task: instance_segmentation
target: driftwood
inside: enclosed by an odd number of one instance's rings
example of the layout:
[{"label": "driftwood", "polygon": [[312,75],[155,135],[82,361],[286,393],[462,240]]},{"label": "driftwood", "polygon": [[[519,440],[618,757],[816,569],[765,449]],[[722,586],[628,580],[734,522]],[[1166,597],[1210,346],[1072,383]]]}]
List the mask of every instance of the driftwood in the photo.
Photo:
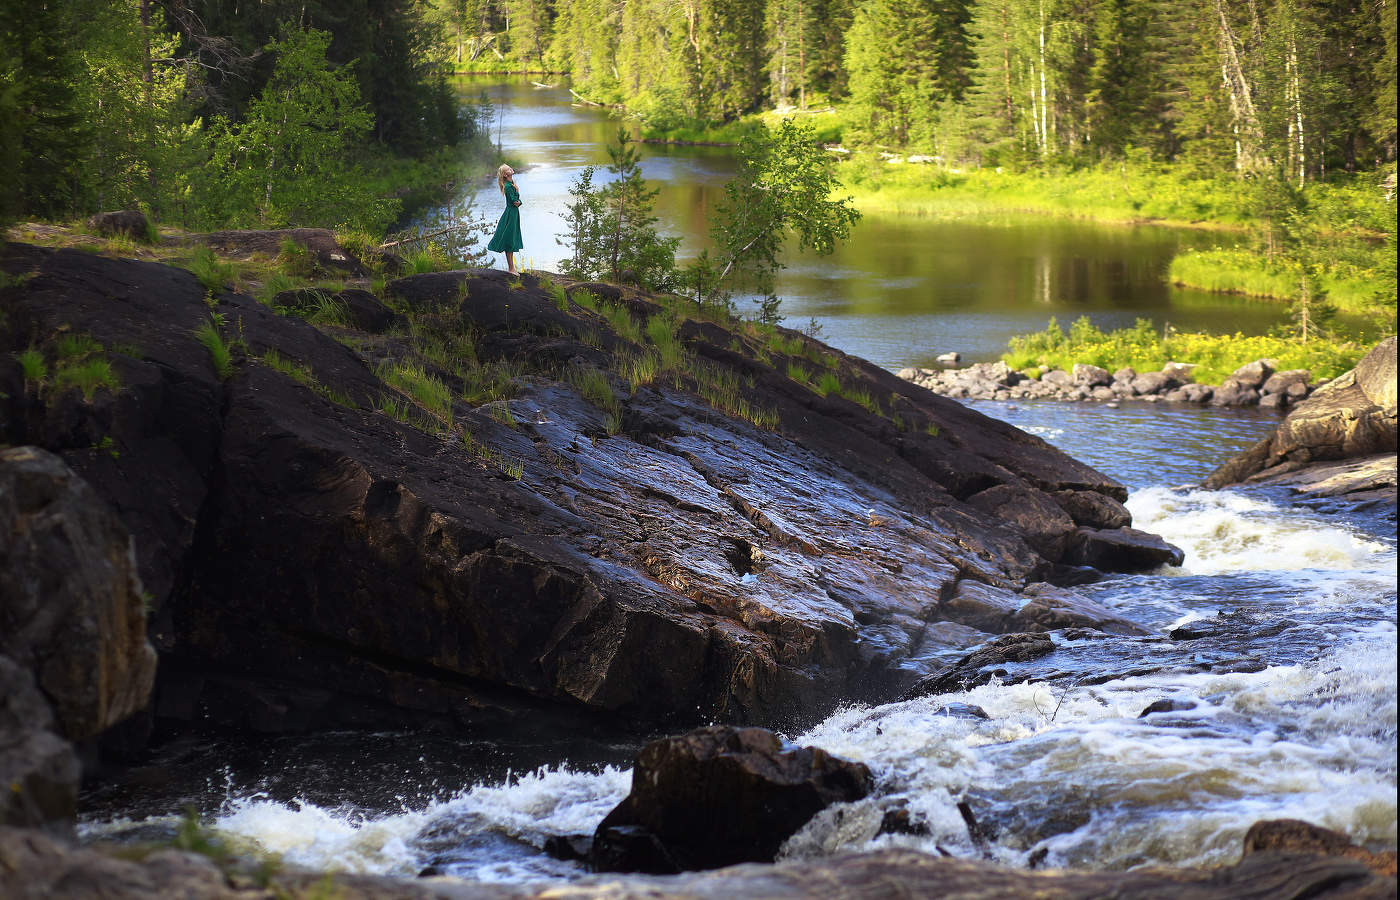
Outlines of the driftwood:
[{"label": "driftwood", "polygon": [[603,105],[594,101],[587,99],[571,88],[570,89],[570,94],[578,101],[583,104],[590,106],[599,107]]},{"label": "driftwood", "polygon": [[378,249],[382,250],[426,240],[456,231],[476,227],[480,227],[480,223],[460,223],[431,232],[400,238],[396,240],[385,242],[379,245]]}]

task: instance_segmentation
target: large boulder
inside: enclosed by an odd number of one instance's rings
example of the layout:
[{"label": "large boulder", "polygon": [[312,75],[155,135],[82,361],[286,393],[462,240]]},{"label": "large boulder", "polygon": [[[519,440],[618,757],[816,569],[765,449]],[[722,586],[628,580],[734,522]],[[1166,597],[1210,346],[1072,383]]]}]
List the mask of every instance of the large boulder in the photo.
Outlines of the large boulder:
[{"label": "large boulder", "polygon": [[[1309,398],[1297,404],[1272,435],[1220,466],[1206,481],[1207,486],[1217,488],[1240,482],[1268,482],[1287,479],[1297,484],[1309,480],[1302,470],[1337,461],[1377,459],[1381,467],[1367,466],[1373,477],[1349,480],[1347,493],[1365,493],[1368,497],[1379,488],[1394,502],[1395,460],[1397,441],[1396,373],[1396,338],[1391,337],[1374,347],[1354,369],[1316,389]],[[1328,464],[1329,475],[1311,480],[1319,483],[1328,481],[1337,468]]]},{"label": "large boulder", "polygon": [[[692,319],[679,325],[685,370],[635,386],[613,373],[642,348],[576,303],[564,311],[536,279],[475,270],[414,276],[391,284],[415,328],[373,335],[329,334],[232,291],[214,298],[228,335],[238,335],[231,376],[221,379],[193,331],[210,320],[205,290],[190,273],[151,263],[7,244],[0,259],[7,272],[31,275],[1,294],[0,385],[17,377],[10,352],[34,343],[48,354],[63,334],[87,334],[102,344],[120,385],[87,398],[75,391],[6,391],[6,439],[50,447],[93,486],[132,532],[163,661],[155,716],[264,731],[430,723],[447,729],[503,720],[546,729],[607,721],[645,725],[814,719],[842,700],[886,698],[919,675],[924,642],[960,581],[983,583],[1014,613],[1027,606],[1029,586],[1061,575],[1078,528],[1118,531],[1124,487],[1029,435],[818,343],[803,351],[872,399],[873,412],[835,393],[824,397],[764,361],[767,345],[751,334]],[[384,377],[406,360],[444,386],[444,408],[435,413]],[[659,307],[637,290],[610,288],[637,324]],[[487,378],[509,381],[489,403],[467,402]],[[580,373],[598,375],[588,397],[578,386]],[[1009,381],[1014,373],[994,363],[984,374]]]},{"label": "large boulder", "polygon": [[830,804],[860,800],[872,791],[873,779],[866,766],[837,758],[818,748],[786,747],[776,735],[766,729],[713,726],[649,743],[637,755],[631,792],[597,827],[590,855],[594,867],[603,871],[640,871],[661,873],[714,868],[744,862],[772,862],[784,841]]},{"label": "large boulder", "polygon": [[150,222],[144,213],[138,210],[122,210],[97,213],[87,220],[87,227],[104,236],[113,236],[120,235],[139,240],[145,240],[150,232]]},{"label": "large boulder", "polygon": [[0,652],[33,672],[42,691],[52,705],[60,732],[73,741],[89,739],[145,707],[155,675],[155,652],[147,641],[143,593],[129,534],[117,515],[57,456],[32,446],[0,450],[0,533],[7,537],[0,545]]}]

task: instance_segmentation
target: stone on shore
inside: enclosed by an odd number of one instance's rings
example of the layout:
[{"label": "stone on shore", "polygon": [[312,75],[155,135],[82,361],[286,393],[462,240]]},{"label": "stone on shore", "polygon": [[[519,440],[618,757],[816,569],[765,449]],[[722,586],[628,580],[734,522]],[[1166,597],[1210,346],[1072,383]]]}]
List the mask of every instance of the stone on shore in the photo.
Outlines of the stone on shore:
[{"label": "stone on shore", "polygon": [[87,227],[104,236],[124,235],[137,240],[145,240],[149,234],[150,223],[146,215],[138,210],[121,210],[95,214],[86,221]]},{"label": "stone on shore", "polygon": [[1396,338],[1391,337],[1377,345],[1351,370],[1314,391],[1309,398],[1297,404],[1273,433],[1220,467],[1205,481],[1208,487],[1217,488],[1241,482],[1284,484],[1309,493],[1365,501],[1380,499],[1395,503],[1397,428],[1396,387]]},{"label": "stone on shore", "polygon": [[1098,366],[1076,363],[1072,371],[1073,381],[1080,386],[1091,387],[1110,386],[1113,380],[1108,371]]}]

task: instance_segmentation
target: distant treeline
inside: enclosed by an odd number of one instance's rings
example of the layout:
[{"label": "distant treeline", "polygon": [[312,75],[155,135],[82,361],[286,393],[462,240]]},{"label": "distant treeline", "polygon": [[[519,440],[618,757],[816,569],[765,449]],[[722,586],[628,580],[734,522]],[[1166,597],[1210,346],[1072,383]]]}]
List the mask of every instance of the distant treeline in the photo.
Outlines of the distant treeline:
[{"label": "distant treeline", "polygon": [[840,102],[846,142],[923,150],[952,162],[991,164],[1111,157],[1135,151],[1209,172],[1269,172],[1300,180],[1383,165],[1396,155],[1396,0],[765,0],[433,0],[432,20],[442,29],[448,61],[461,68],[568,72],[578,92],[596,101],[621,102],[662,130],[688,121],[716,124],[770,105],[806,107]]},{"label": "distant treeline", "polygon": [[144,205],[165,218],[225,224],[347,224],[380,228],[393,212],[368,182],[366,172],[384,172],[387,162],[431,154],[468,136],[474,124],[446,82],[441,29],[422,0],[33,0],[0,1],[0,215],[59,218],[95,210]]}]

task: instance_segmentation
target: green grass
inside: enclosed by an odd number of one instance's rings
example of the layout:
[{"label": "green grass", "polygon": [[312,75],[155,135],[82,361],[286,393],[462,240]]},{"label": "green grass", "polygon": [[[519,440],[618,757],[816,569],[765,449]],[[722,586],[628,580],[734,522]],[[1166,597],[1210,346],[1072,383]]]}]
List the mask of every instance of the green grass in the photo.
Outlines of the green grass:
[{"label": "green grass", "polygon": [[235,278],[235,270],[232,264],[224,262],[207,247],[202,247],[197,250],[185,267],[192,273],[207,291],[214,293],[224,290]]},{"label": "green grass", "polygon": [[215,371],[220,380],[226,380],[232,373],[231,357],[229,348],[214,322],[207,320],[195,330],[194,334],[197,339],[208,351]]},{"label": "green grass", "polygon": [[588,402],[607,413],[618,413],[621,408],[605,372],[592,367],[576,366],[567,371],[566,380]]},{"label": "green grass", "polygon": [[1274,359],[1280,369],[1308,369],[1315,378],[1338,376],[1350,368],[1367,352],[1367,346],[1344,340],[1314,339],[1305,344],[1295,337],[1230,335],[1174,332],[1166,336],[1148,320],[1142,319],[1133,327],[1103,333],[1085,317],[1075,322],[1067,332],[1052,318],[1044,331],[1013,338],[1001,358],[1016,370],[1045,365],[1071,372],[1075,363],[1092,364],[1112,371],[1127,365],[1139,371],[1159,371],[1168,362],[1195,363],[1194,378],[1200,384],[1218,384],[1240,366],[1258,359]]},{"label": "green grass", "polygon": [[450,423],[452,414],[452,393],[444,383],[415,363],[402,363],[404,364],[382,366],[379,374],[382,381],[406,393],[423,408],[429,411],[439,418]]},{"label": "green grass", "polygon": [[729,415],[749,422],[761,428],[772,430],[777,427],[779,420],[776,410],[755,406],[743,396],[738,373],[731,369],[697,360],[693,360],[688,372],[697,384],[697,394],[711,406]]},{"label": "green grass", "polygon": [[261,303],[272,308],[274,299],[278,294],[298,288],[298,282],[291,277],[280,271],[273,271],[266,277],[256,295],[256,299]]},{"label": "green grass", "polygon": [[795,362],[789,361],[786,367],[786,374],[788,378],[805,386],[809,385],[811,372],[803,366]]},{"label": "green grass", "polygon": [[451,264],[442,250],[434,245],[430,245],[421,249],[411,251],[403,256],[404,269],[402,274],[407,275],[421,274],[447,270]]},{"label": "green grass", "polygon": [[285,275],[295,278],[307,279],[314,276],[317,266],[315,258],[306,247],[299,244],[290,237],[282,241],[279,247],[279,253],[276,259],[277,264]]},{"label": "green grass", "polygon": [[543,289],[550,295],[558,309],[567,313],[569,310],[569,298],[567,293],[563,287],[554,283],[552,280],[546,277],[541,277],[540,282]]},{"label": "green grass", "polygon": [[469,453],[496,469],[501,473],[512,480],[519,480],[523,477],[524,469],[524,460],[508,456],[498,449],[478,441],[474,438],[469,430],[463,429],[461,433],[461,438],[464,446]]},{"label": "green grass", "polygon": [[345,304],[321,290],[317,295],[312,308],[306,316],[306,320],[312,324],[344,327],[348,327],[350,323],[349,315]]},{"label": "green grass", "polygon": [[934,423],[931,422],[926,425],[924,430],[926,435],[933,437],[937,437],[941,434],[939,427]]},{"label": "green grass", "polygon": [[831,372],[823,373],[816,386],[817,392],[824,396],[828,396],[833,393],[838,393],[841,389],[841,382],[835,373]]},{"label": "green grass", "polygon": [[596,312],[600,312],[600,300],[596,295],[589,291],[580,289],[575,289],[569,296],[573,303],[585,309]]},{"label": "green grass", "polygon": [[628,382],[631,391],[635,392],[639,387],[652,384],[664,371],[658,355],[650,350],[635,354],[619,354],[616,358],[616,367],[621,377]]},{"label": "green grass", "polygon": [[1273,259],[1253,249],[1238,246],[1186,251],[1174,256],[1169,269],[1169,280],[1175,284],[1208,291],[1280,299],[1292,299],[1299,295],[1305,271],[1309,270],[1318,288],[1327,293],[1327,300],[1341,310],[1356,313],[1383,313],[1393,320],[1395,308],[1386,298],[1386,275],[1395,265],[1395,256],[1382,245],[1374,244],[1335,260],[1334,264],[1309,265],[1299,258],[1276,255]]},{"label": "green grass", "polygon": [[510,399],[517,395],[519,388],[514,371],[508,366],[500,364],[473,365],[464,369],[461,376],[464,385],[462,398],[471,405],[476,406],[490,402]]},{"label": "green grass", "polygon": [[85,400],[91,401],[99,388],[106,388],[113,391],[118,390],[119,382],[111,368],[110,363],[104,358],[97,357],[58,366],[55,376],[55,383],[60,390],[72,387],[80,391]]},{"label": "green grass", "polygon": [[678,332],[678,324],[675,318],[667,313],[651,316],[646,325],[646,336],[654,348],[662,371],[676,370],[682,363],[683,349]]},{"label": "green grass", "polygon": [[875,415],[884,415],[878,403],[866,388],[850,387],[843,387],[838,391],[838,395],[864,408]]},{"label": "green grass", "polygon": [[23,378],[26,383],[36,385],[40,384],[48,377],[48,368],[42,352],[36,348],[29,348],[15,355],[20,366]]},{"label": "green grass", "polygon": [[605,304],[600,312],[618,336],[632,343],[640,343],[642,339],[642,329],[625,306],[616,304]]},{"label": "green grass", "polygon": [[263,362],[273,369],[297,381],[315,393],[339,405],[351,408],[357,408],[357,404],[347,395],[321,383],[308,366],[282,356],[275,348],[269,348],[262,358]]}]

